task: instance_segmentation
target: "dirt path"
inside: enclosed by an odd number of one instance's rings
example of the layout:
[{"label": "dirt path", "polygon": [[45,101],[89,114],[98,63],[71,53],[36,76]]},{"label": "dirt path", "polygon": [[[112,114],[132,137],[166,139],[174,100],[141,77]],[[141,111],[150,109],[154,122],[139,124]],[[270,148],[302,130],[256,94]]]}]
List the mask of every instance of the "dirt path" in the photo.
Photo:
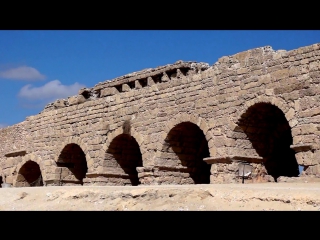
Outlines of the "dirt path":
[{"label": "dirt path", "polygon": [[273,183],[251,184],[223,184],[195,185],[173,186],[175,185],[163,186],[150,186],[120,187],[112,186],[108,187],[92,186],[66,187],[44,187],[22,188],[0,188],[0,210],[100,210],[116,210],[120,211],[129,210],[167,210],[182,211],[195,210],[199,211],[214,210],[320,210],[320,182],[313,183]]}]

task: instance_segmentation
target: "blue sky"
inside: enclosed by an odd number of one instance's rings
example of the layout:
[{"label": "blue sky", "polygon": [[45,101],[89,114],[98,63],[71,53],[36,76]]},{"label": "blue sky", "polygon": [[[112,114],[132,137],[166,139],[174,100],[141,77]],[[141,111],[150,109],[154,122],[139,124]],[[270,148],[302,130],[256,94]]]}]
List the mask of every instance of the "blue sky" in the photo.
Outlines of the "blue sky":
[{"label": "blue sky", "polygon": [[0,127],[11,125],[24,121],[27,116],[38,114],[44,107],[49,102],[77,94],[78,90],[83,87],[92,87],[97,83],[147,68],[153,68],[173,63],[179,60],[203,62],[214,64],[220,57],[234,54],[254,48],[270,45],[275,50],[290,50],[320,42],[320,30],[266,30],[262,31],[258,30],[239,31],[231,30],[58,30],[0,30],[0,82],[1,86],[0,105]]}]

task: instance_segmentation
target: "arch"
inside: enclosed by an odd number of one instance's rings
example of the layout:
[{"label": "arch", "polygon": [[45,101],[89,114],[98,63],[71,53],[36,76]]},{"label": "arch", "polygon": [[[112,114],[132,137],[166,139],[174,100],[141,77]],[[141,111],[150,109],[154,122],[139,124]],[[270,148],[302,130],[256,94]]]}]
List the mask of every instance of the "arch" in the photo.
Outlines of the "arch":
[{"label": "arch", "polygon": [[86,157],[86,160],[88,168],[89,169],[93,166],[94,162],[92,158],[89,153],[87,145],[83,140],[82,138],[74,136],[67,138],[58,145],[55,152],[55,162],[57,162],[60,154],[64,148],[66,146],[69,144],[77,144],[81,149],[84,153]]},{"label": "arch", "polygon": [[[137,143],[139,147],[142,157],[142,162],[144,162],[147,158],[147,152],[144,146],[144,137],[139,132],[138,133],[132,125],[130,128],[130,133],[129,135],[133,137]],[[123,128],[121,127],[120,127],[108,134],[106,141],[103,145],[102,148],[104,152],[107,152],[110,145],[113,140],[118,136],[122,134],[126,134]]]},{"label": "arch", "polygon": [[296,120],[296,113],[294,109],[295,108],[290,107],[283,99],[276,97],[272,96],[272,97],[263,96],[259,96],[255,98],[245,102],[244,104],[244,108],[243,109],[237,117],[237,119],[241,119],[239,118],[252,106],[253,106],[258,103],[266,103],[271,104],[275,106],[281,110],[284,114],[290,126],[290,127],[294,127],[297,121]]},{"label": "arch", "polygon": [[24,165],[28,162],[31,161],[38,165],[41,175],[41,179],[37,179],[39,180],[38,184],[37,182],[33,183],[39,185],[42,180],[42,185],[45,185],[45,180],[46,176],[45,175],[45,171],[43,163],[40,158],[36,155],[32,153],[31,153],[22,157],[22,159],[20,163],[18,164],[10,171],[13,176],[14,174],[13,181],[13,186],[17,186],[18,187],[17,183],[23,179],[18,179],[19,175],[19,172]]},{"label": "arch", "polygon": [[103,165],[105,169],[109,169],[113,176],[117,178],[117,185],[131,185],[136,186],[140,184],[138,176],[137,167],[142,167],[142,156],[139,145],[135,138],[129,134],[121,133],[113,139],[109,145],[108,149],[106,150],[105,159]]},{"label": "arch", "polygon": [[61,152],[60,153],[56,162],[57,167],[60,167],[60,173],[57,173],[61,176],[59,178],[60,184],[65,184],[70,183],[75,184],[79,184],[83,185],[83,180],[86,176],[88,169],[86,157],[86,155],[82,149],[78,144],[74,143],[70,143],[66,145],[65,145]]},{"label": "arch", "polygon": [[41,171],[38,163],[35,162],[31,160],[28,160],[22,165],[18,172],[16,179],[15,186],[18,187],[27,187],[42,186],[44,185],[43,182]]},{"label": "arch", "polygon": [[[212,143],[212,134],[211,134],[209,125],[206,121],[206,120],[198,116],[193,114],[183,113],[179,113],[173,118],[167,121],[165,125],[166,126],[159,142],[158,143],[157,148],[158,150],[162,149],[163,142],[164,142],[168,134],[174,127],[183,122],[189,122],[194,124],[198,126],[202,131],[205,137],[205,138],[210,146],[209,150],[210,154],[210,156],[212,156],[216,154],[216,149],[214,145]],[[159,152],[157,155],[159,156]]]},{"label": "arch", "polygon": [[183,121],[178,124],[176,122],[170,123],[172,127],[163,141],[161,150],[156,162],[156,165],[162,173],[159,178],[159,183],[170,184],[206,184],[210,183],[210,170],[211,166],[202,160],[210,155],[207,139],[203,131],[199,126],[200,124],[196,124],[193,122],[187,121]]},{"label": "arch", "polygon": [[272,175],[276,182],[279,176],[297,177],[299,174],[298,164],[295,156],[295,152],[289,147],[293,144],[293,139],[291,131],[291,127],[282,109],[287,109],[284,107],[280,108],[276,105],[269,102],[259,102],[259,101],[253,104],[248,104],[249,106],[246,110],[240,117],[234,130],[234,137],[236,146],[243,148],[247,151],[253,150],[262,158],[268,175]]}]

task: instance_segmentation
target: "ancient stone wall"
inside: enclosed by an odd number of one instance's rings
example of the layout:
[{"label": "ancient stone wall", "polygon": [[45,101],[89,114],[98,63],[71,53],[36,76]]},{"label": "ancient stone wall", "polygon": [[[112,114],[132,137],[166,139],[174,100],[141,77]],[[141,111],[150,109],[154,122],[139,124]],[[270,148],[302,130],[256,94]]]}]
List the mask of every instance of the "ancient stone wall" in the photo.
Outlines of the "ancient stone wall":
[{"label": "ancient stone wall", "polygon": [[81,89],[78,95],[56,101],[47,105],[43,111],[37,115],[28,117],[24,122],[0,130],[1,147],[0,154],[2,176],[5,181],[16,186],[22,186],[21,179],[28,179],[27,172],[33,172],[30,161],[38,163],[44,185],[71,185],[75,184],[94,185],[182,184],[242,182],[239,176],[239,163],[249,163],[253,167],[248,177],[248,182],[270,181],[270,176],[276,181],[279,176],[298,177],[298,165],[305,166],[302,175],[320,176],[319,154],[320,150],[318,125],[320,121],[320,43],[290,51],[275,51],[270,47],[263,47],[220,58],[212,67],[205,63],[187,62],[179,61],[175,63],[153,69],[147,69],[97,84],[91,88]]}]

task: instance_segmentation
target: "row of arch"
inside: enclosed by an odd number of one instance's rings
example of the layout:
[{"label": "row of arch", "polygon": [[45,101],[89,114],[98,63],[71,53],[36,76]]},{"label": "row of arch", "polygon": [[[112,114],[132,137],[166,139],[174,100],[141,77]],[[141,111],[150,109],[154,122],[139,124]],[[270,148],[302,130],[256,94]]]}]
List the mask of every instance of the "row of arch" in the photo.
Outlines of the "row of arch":
[{"label": "row of arch", "polygon": [[[291,127],[282,109],[277,106],[275,102],[253,102],[241,116],[237,123],[235,131],[244,133],[247,136],[245,140],[250,142],[256,153],[264,159],[267,172],[276,179],[280,176],[287,176],[291,177],[299,175],[299,166],[295,157],[295,152],[289,147],[292,145],[293,139],[291,132]],[[203,161],[204,158],[212,156],[215,151],[214,145],[209,148],[209,144],[213,139],[210,133],[208,124],[202,119],[193,115],[185,114],[180,114],[173,119],[166,127],[167,133],[163,138],[164,142],[158,141],[160,152],[159,150],[157,158],[161,160],[159,164],[167,171],[181,171],[186,173],[190,181],[186,183],[203,184],[210,183],[210,170],[211,166]],[[106,155],[105,167],[118,168],[123,172],[123,176],[134,186],[141,184],[138,177],[137,167],[143,167],[143,161],[145,152],[141,151],[140,147],[143,143],[143,138],[132,128],[130,134],[123,133],[123,129],[118,129],[111,134],[103,147]],[[87,150],[85,144],[78,138],[70,137],[65,144],[64,142],[59,150],[57,164],[62,170],[66,168],[65,182],[72,181],[83,185],[83,180],[88,172],[93,162],[88,154],[86,155]],[[41,170],[37,161],[29,160],[22,165],[17,175],[16,186],[44,186]],[[234,134],[235,141],[242,140]]]}]

